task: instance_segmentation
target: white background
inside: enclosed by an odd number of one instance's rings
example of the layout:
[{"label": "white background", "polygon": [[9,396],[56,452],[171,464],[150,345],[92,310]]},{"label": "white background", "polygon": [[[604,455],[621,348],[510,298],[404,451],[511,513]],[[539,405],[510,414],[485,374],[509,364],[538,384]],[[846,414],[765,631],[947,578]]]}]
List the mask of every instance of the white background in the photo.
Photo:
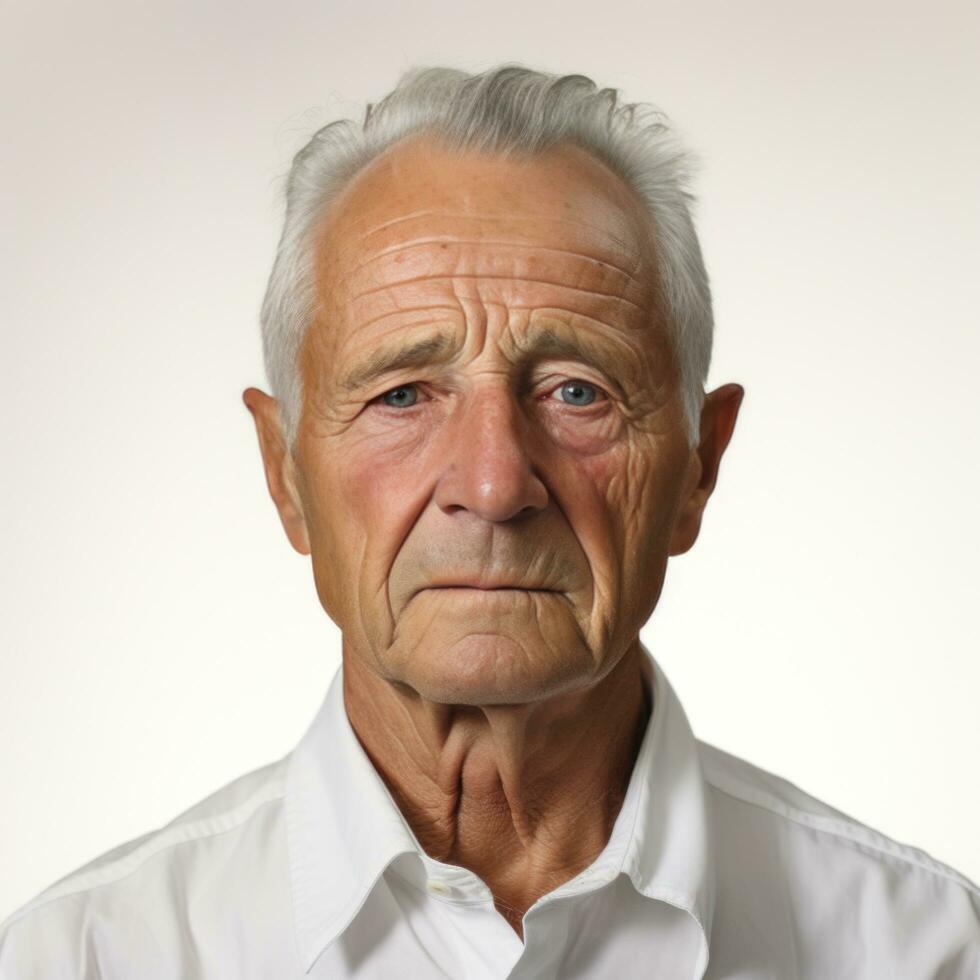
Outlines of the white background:
[{"label": "white background", "polygon": [[980,879],[977,564],[980,541],[977,425],[980,29],[976,3],[554,2],[159,3],[27,4],[4,5],[2,227],[0,614],[0,917],[98,853],[162,824],[228,780],[285,754],[308,726],[339,659],[339,634],[318,605],[308,560],[290,550],[265,488],[253,427],[239,394],[249,383],[264,387],[257,314],[280,228],[280,177],[314,128],[380,98],[410,65],[444,63],[479,71],[503,60],[588,76],[665,110],[700,157],[698,224],[714,286],[718,329],[711,385],[740,380],[748,395],[697,547],[672,563],[661,604],[642,635],[680,694],[697,735],[772,771],[885,833]]}]

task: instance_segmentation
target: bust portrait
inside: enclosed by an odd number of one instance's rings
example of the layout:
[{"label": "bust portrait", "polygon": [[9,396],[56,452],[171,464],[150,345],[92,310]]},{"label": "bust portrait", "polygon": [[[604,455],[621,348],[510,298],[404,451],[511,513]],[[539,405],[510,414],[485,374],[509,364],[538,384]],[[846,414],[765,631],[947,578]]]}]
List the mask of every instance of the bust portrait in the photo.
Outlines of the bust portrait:
[{"label": "bust portrait", "polygon": [[712,297],[691,213],[687,155],[662,116],[578,75],[558,77],[507,64],[478,75],[438,68],[413,71],[359,123],[343,120],[322,128],[296,156],[288,180],[285,222],[262,309],[262,341],[272,392],[249,386],[241,396],[254,422],[267,487],[291,548],[310,558],[317,600],[342,633],[342,665],[303,743],[289,756],[220,790],[161,830],[100,859],[36,899],[0,933],[0,976],[553,977],[967,977],[980,962],[980,893],[966,878],[922,852],[891,840],[783,780],[695,739],[667,678],[638,635],[657,607],[670,560],[695,546],[745,394],[736,382],[705,391],[712,344]]},{"label": "bust portrait", "polygon": [[[292,547],[311,556],[320,602],[344,634],[345,700],[353,725],[431,854],[467,865],[483,877],[518,931],[523,913],[559,876],[586,868],[605,843],[649,711],[642,694],[638,632],[655,607],[669,556],[692,547],[743,392],[731,384],[700,398],[711,330],[707,285],[683,197],[675,190],[660,204],[675,227],[681,253],[659,277],[656,242],[642,198],[592,152],[571,143],[520,153],[520,130],[502,116],[499,140],[513,150],[461,148],[427,133],[400,140],[361,169],[321,215],[312,281],[318,315],[296,346],[304,401],[300,420],[255,388],[244,393],[257,425],[269,488]],[[303,317],[285,318],[277,291],[266,306],[266,344],[292,348],[285,331]],[[669,181],[676,158],[664,157],[649,182]],[[567,812],[568,797],[597,804]],[[280,252],[281,274],[292,271],[289,252]],[[295,290],[272,279],[285,297]]]}]

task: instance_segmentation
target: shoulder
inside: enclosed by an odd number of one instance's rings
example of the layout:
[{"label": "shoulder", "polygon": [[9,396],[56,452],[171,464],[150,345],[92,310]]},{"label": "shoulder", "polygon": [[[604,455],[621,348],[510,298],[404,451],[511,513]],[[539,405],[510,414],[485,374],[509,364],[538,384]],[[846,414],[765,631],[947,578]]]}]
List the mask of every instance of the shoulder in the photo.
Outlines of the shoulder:
[{"label": "shoulder", "polygon": [[[879,966],[895,957],[897,975],[965,977],[980,974],[980,944],[980,888],[967,877],[921,849],[895,840],[819,799],[787,780],[700,740],[698,746],[713,818],[722,917],[744,930],[762,926],[762,917],[770,915],[770,923],[790,919],[803,944],[835,951],[814,953],[824,959],[840,950],[859,948]],[[912,962],[921,963],[921,973],[905,974]]]},{"label": "shoulder", "polygon": [[235,867],[243,854],[255,855],[248,839],[269,840],[268,822],[280,820],[278,812],[285,791],[286,757],[233,780],[175,817],[167,824],[113,848],[59,879],[0,923],[0,980],[79,976],[80,965],[96,959],[95,972],[83,976],[100,976],[98,938],[102,929],[111,926],[114,936],[129,935],[123,942],[156,945],[155,933],[173,927],[164,919],[181,914],[178,908],[201,883],[239,872]]}]

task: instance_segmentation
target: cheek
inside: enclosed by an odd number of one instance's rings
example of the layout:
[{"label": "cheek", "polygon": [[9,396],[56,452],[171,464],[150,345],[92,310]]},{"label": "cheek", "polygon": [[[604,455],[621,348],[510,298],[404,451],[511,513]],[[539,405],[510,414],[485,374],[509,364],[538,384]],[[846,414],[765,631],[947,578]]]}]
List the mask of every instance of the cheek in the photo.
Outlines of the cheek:
[{"label": "cheek", "polygon": [[330,454],[333,477],[327,499],[337,501],[333,536],[341,541],[345,550],[345,588],[356,597],[355,603],[364,613],[385,595],[391,568],[430,491],[429,469],[432,464],[431,454],[423,454],[421,444],[407,451],[403,439],[394,444],[389,441],[366,436],[358,439],[347,439],[342,446],[333,447]]},{"label": "cheek", "polygon": [[306,493],[312,567],[317,591],[321,604],[332,620],[343,628],[351,624],[361,603],[358,589],[369,580],[365,575],[377,537],[382,533],[383,523],[390,510],[390,500],[383,506],[381,500],[391,493],[372,461],[336,451],[336,447],[321,446],[322,457],[318,460]]},{"label": "cheek", "polygon": [[337,470],[336,493],[345,503],[348,519],[366,535],[396,522],[400,501],[408,505],[426,482],[424,476],[428,457],[423,435],[420,431],[406,432],[376,430],[367,425],[356,438],[348,438],[341,449],[334,452]]},{"label": "cheek", "polygon": [[609,453],[587,460],[583,464],[601,497],[610,525],[610,535],[619,552],[618,562],[626,577],[652,575],[666,561],[669,538],[675,518],[684,463],[672,448],[649,436],[638,436]]}]

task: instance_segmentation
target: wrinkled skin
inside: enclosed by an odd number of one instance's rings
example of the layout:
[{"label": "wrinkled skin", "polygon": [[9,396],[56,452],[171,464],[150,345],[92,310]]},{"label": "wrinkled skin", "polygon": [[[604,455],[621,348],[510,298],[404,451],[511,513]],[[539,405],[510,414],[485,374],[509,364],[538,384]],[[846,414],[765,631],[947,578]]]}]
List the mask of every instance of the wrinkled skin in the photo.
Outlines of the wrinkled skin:
[{"label": "wrinkled skin", "polygon": [[[430,136],[412,136],[362,169],[323,215],[317,231],[316,283],[320,310],[299,354],[305,397],[295,456],[286,453],[275,400],[251,387],[243,395],[256,423],[270,492],[293,548],[311,557],[319,601],[343,634],[345,702],[352,726],[428,854],[471,869],[491,887],[498,908],[520,936],[522,915],[537,899],[593,862],[611,834],[651,708],[643,693],[638,635],[660,596],[668,558],[692,546],[742,399],[742,387],[728,384],[706,395],[699,446],[687,445],[677,373],[661,312],[653,231],[636,194],[591,154],[568,144],[524,160],[477,153],[453,154]],[[369,377],[367,362],[437,334],[444,339],[408,364]]]}]

